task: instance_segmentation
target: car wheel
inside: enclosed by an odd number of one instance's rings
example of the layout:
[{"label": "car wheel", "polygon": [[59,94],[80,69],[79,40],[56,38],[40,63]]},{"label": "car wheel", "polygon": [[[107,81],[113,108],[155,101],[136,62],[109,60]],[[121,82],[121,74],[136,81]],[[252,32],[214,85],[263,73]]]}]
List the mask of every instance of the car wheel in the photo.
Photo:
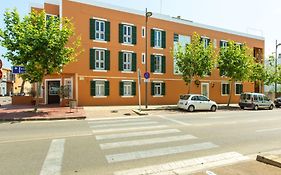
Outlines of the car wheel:
[{"label": "car wheel", "polygon": [[269,110],[273,110],[273,105],[270,105]]},{"label": "car wheel", "polygon": [[255,105],[253,109],[256,110],[258,110],[258,105]]},{"label": "car wheel", "polygon": [[217,108],[214,104],[211,108],[212,113],[213,112],[216,112]]},{"label": "car wheel", "polygon": [[195,109],[196,108],[192,105],[191,104],[188,108],[189,113],[190,112],[193,112]]},{"label": "car wheel", "polygon": [[240,106],[240,109],[244,109],[244,106]]}]

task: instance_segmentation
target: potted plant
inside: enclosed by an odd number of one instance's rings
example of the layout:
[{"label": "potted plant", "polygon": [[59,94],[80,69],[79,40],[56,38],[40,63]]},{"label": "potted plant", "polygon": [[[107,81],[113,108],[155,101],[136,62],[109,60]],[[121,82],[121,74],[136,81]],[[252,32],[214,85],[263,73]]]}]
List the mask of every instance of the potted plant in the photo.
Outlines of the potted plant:
[{"label": "potted plant", "polygon": [[59,95],[61,99],[60,106],[68,106],[68,103],[70,95],[70,90],[68,86],[60,86],[59,90],[58,91],[58,95]]}]

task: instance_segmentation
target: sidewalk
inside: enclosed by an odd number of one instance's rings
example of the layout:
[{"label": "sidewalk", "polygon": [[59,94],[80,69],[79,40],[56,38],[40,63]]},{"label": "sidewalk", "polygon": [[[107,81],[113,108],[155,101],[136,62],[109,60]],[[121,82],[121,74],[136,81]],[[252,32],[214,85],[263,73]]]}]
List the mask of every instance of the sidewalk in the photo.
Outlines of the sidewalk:
[{"label": "sidewalk", "polygon": [[53,120],[74,119],[85,119],[86,117],[84,110],[82,107],[76,108],[78,109],[72,109],[71,112],[69,107],[61,107],[57,105],[39,105],[38,112],[33,112],[34,107],[32,106],[16,105],[6,104],[8,105],[2,105],[0,108],[0,121],[20,121],[41,120]]}]

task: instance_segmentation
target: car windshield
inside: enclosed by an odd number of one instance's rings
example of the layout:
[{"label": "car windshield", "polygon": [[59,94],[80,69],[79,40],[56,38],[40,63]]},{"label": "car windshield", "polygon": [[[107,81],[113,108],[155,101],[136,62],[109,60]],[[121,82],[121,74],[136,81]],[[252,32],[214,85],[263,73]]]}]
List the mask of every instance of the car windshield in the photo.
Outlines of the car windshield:
[{"label": "car windshield", "polygon": [[191,95],[181,95],[180,98],[182,100],[188,100],[190,96]]}]

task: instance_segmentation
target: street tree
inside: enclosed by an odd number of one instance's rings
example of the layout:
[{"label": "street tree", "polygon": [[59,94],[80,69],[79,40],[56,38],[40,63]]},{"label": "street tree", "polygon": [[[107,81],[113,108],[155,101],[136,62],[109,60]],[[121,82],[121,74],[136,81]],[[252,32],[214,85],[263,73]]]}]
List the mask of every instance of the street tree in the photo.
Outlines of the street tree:
[{"label": "street tree", "polygon": [[266,68],[264,64],[260,63],[256,63],[258,62],[254,63],[253,63],[250,70],[251,70],[249,78],[250,81],[257,82],[257,83],[259,87],[259,92],[262,92],[262,85],[263,83],[266,84],[270,83],[270,79],[269,70]]},{"label": "street tree", "polygon": [[[0,29],[0,44],[8,50],[4,56],[4,57],[11,61],[13,65],[17,65],[24,66],[26,71],[25,79],[33,83],[38,82],[37,92],[39,92],[44,75],[45,76],[49,74],[58,73],[62,70],[65,65],[75,60],[78,53],[77,51],[80,44],[80,39],[74,36],[74,30],[73,25],[69,19],[65,18],[52,17],[48,19],[46,17],[46,13],[44,12],[33,11],[28,15],[21,19],[16,9],[11,11],[7,10],[4,15],[4,22],[5,24],[4,29]],[[38,107],[38,93],[36,93],[36,103],[33,111],[37,111]]]},{"label": "street tree", "polygon": [[251,52],[247,47],[246,45],[239,45],[237,44],[233,41],[229,41],[226,47],[221,47],[218,59],[218,64],[220,72],[220,74],[225,76],[228,77],[230,82],[229,97],[227,106],[230,106],[229,105],[231,101],[232,91],[232,87],[236,81],[245,81],[249,80],[250,75],[252,66],[254,61],[254,57],[253,57]]},{"label": "street tree", "polygon": [[173,54],[173,55],[176,59],[176,63],[178,67],[183,79],[188,87],[188,93],[190,93],[192,80],[196,77],[201,78],[209,74],[213,68],[216,55],[215,51],[211,42],[206,47],[202,41],[200,36],[196,33],[194,33],[190,44],[188,44],[184,47],[179,44],[178,44],[177,48]]}]

